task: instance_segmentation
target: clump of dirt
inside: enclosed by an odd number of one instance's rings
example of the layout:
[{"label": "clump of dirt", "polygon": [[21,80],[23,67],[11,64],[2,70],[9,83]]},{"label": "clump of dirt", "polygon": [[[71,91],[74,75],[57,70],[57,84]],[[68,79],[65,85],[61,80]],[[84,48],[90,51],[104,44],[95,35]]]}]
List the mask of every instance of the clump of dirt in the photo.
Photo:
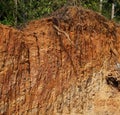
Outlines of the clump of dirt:
[{"label": "clump of dirt", "polygon": [[[64,7],[53,13],[50,17],[39,20],[35,20],[30,22],[27,26],[20,31],[16,30],[11,27],[0,25],[0,55],[1,59],[0,66],[0,110],[0,114],[40,114],[44,115],[45,114],[49,115],[54,114],[79,114],[83,115],[88,114],[98,114],[103,115],[111,113],[115,115],[119,114],[120,108],[118,108],[119,102],[119,83],[120,43],[120,27],[116,24],[110,21],[109,21],[99,14],[81,7],[75,7],[72,6],[68,7]],[[117,94],[117,98],[115,95],[112,94]],[[110,109],[114,107],[114,110]]]},{"label": "clump of dirt", "polygon": [[[83,52],[80,50],[82,49],[86,50],[84,52],[86,56],[87,57],[83,57],[83,60],[87,58],[89,59],[93,58],[93,60],[96,60],[96,58],[100,58],[100,59],[104,57],[103,55],[106,55],[112,53],[110,52],[114,53],[114,55],[118,56],[119,53],[115,50],[117,46],[116,46],[114,42],[117,42],[117,38],[118,32],[117,28],[119,28],[119,26],[112,22],[107,20],[107,19],[99,14],[89,10],[85,10],[84,8],[80,7],[75,7],[71,6],[69,7],[64,7],[57,11],[53,13],[51,17],[44,19],[36,21],[36,20],[29,23],[29,24],[24,30],[25,32],[34,34],[36,31],[37,35],[41,30],[44,30],[44,34],[46,30],[46,32],[51,33],[54,31],[54,34],[51,36],[62,37],[63,42],[65,42],[65,45],[68,44],[77,49],[75,50],[79,50],[78,49],[81,51],[81,55],[83,55]],[[46,29],[46,26],[49,26],[50,29]],[[89,47],[88,45],[89,43]]]}]

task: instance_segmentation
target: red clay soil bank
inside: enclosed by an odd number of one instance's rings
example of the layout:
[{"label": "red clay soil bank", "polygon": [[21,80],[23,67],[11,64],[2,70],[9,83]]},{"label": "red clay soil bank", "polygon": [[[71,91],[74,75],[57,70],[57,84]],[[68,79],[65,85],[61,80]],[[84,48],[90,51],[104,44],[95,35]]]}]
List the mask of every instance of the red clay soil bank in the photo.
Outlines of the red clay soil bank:
[{"label": "red clay soil bank", "polygon": [[0,115],[5,115],[65,115],[69,114],[74,115],[120,115],[120,81],[119,83],[120,77],[120,27],[114,23],[107,20],[102,16],[95,12],[78,7],[64,7],[57,11],[50,17],[39,20],[32,21],[21,31],[13,28],[2,25],[0,25]]}]

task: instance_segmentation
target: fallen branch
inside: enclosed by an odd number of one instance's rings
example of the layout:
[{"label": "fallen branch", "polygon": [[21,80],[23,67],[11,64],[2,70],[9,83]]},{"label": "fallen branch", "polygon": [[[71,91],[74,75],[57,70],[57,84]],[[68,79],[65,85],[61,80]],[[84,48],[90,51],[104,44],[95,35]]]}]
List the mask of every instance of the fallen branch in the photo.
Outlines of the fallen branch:
[{"label": "fallen branch", "polygon": [[69,34],[68,34],[64,31],[59,29],[56,25],[53,25],[54,28],[60,33],[64,34],[71,43],[71,44],[75,45],[74,44],[70,38]]}]

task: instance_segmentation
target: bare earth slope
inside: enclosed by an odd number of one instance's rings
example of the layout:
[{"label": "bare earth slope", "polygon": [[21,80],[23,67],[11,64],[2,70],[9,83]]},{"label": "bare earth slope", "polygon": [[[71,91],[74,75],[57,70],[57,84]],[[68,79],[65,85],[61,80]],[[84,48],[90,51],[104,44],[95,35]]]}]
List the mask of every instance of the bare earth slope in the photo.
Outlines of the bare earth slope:
[{"label": "bare earth slope", "polygon": [[120,27],[114,23],[107,20],[100,15],[94,12],[79,7],[63,7],[63,8],[55,12],[51,17],[33,21],[28,24],[22,31],[18,30],[0,24],[0,114],[3,115],[69,115],[119,115],[120,113],[120,55]]}]

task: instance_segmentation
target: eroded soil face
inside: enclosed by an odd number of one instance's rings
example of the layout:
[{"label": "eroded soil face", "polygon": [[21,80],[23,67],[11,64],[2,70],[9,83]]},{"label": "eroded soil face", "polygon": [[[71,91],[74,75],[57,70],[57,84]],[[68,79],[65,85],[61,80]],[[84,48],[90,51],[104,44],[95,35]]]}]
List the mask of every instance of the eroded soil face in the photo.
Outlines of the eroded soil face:
[{"label": "eroded soil face", "polygon": [[120,67],[120,27],[114,23],[107,20],[102,16],[96,13],[82,8],[74,7],[64,7],[55,13],[50,17],[39,20],[31,21],[23,30],[17,30],[11,27],[0,25],[0,114],[5,115],[65,115],[69,114],[74,115],[119,115],[120,111]]}]

